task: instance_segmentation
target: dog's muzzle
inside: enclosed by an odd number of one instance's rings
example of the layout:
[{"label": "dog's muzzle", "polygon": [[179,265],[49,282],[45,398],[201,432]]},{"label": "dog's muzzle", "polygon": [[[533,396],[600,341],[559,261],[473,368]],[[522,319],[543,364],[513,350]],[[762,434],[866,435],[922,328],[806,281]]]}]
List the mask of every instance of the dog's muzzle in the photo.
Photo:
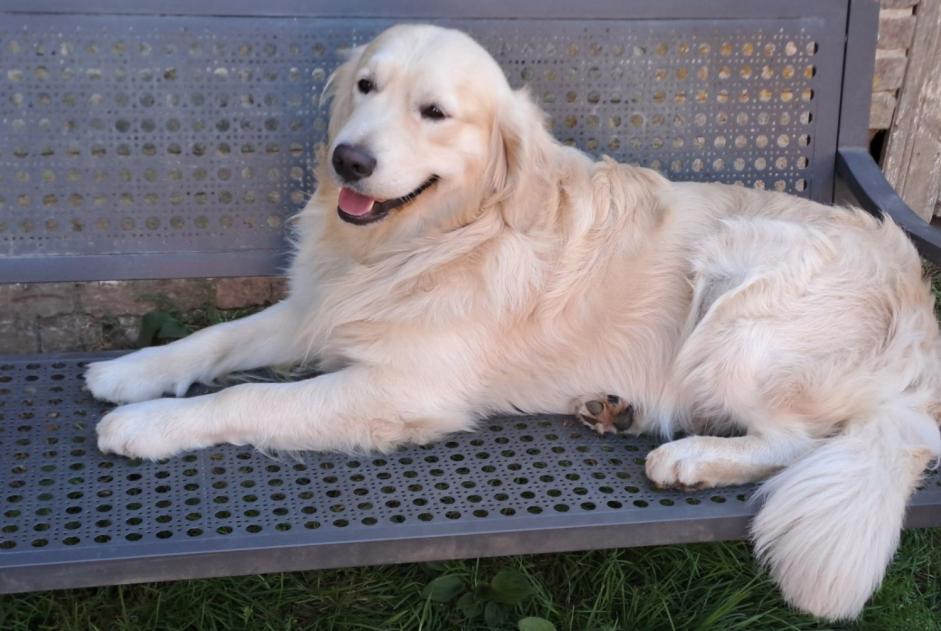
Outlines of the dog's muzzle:
[{"label": "dog's muzzle", "polygon": [[349,223],[357,225],[367,225],[383,219],[392,211],[407,205],[435,184],[439,179],[437,175],[432,175],[418,187],[404,196],[379,202],[348,187],[341,188],[338,200],[337,212],[340,218]]}]

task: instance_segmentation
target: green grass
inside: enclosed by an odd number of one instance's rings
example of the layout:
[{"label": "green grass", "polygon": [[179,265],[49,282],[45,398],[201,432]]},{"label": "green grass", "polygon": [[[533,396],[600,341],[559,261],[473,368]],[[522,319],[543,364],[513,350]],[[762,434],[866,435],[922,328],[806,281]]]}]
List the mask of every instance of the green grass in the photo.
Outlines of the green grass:
[{"label": "green grass", "polygon": [[927,631],[941,629],[941,530],[907,531],[881,591],[853,625],[827,625],[788,609],[767,576],[756,567],[747,543],[704,544],[504,558],[500,559],[309,572],[51,592],[0,598],[0,629],[272,629],[371,629],[380,630],[489,629],[481,617],[469,623],[455,605],[432,602],[421,595],[425,586],[438,575],[453,574],[462,577],[468,586],[489,581],[502,568],[519,568],[528,578],[534,593],[514,609],[499,628],[516,629],[516,621],[528,615],[548,618],[559,630],[627,629],[650,630],[684,629],[733,631],[837,629]]},{"label": "green grass", "polygon": [[931,286],[933,294],[935,298],[935,312],[940,322],[941,320],[941,267],[928,263],[926,266],[927,272],[932,282]]},{"label": "green grass", "polygon": [[[517,620],[529,615],[548,619],[560,630],[676,630],[761,631],[843,629],[866,631],[941,631],[941,529],[907,531],[881,589],[854,624],[828,625],[789,609],[766,574],[756,566],[749,545],[742,542],[659,547],[323,571],[73,590],[0,597],[0,629],[123,630],[152,629],[362,630],[515,629]],[[505,619],[500,625],[489,625],[482,616],[468,620],[454,602],[436,603],[422,595],[430,581],[444,575],[461,577],[466,592],[487,584],[501,569],[516,568],[526,576],[532,593],[519,605],[504,607]],[[222,318],[211,311],[186,324],[197,327]],[[941,300],[941,273],[931,268],[934,294]]]}]

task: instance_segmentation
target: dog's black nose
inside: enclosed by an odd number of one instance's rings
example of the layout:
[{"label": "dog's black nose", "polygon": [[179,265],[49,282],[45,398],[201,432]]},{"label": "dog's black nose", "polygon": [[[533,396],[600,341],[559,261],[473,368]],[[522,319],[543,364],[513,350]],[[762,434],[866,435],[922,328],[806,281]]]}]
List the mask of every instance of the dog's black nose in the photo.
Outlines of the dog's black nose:
[{"label": "dog's black nose", "polygon": [[370,153],[361,147],[347,144],[341,144],[336,147],[332,157],[332,163],[336,172],[344,181],[353,182],[371,175],[375,169],[377,161]]}]

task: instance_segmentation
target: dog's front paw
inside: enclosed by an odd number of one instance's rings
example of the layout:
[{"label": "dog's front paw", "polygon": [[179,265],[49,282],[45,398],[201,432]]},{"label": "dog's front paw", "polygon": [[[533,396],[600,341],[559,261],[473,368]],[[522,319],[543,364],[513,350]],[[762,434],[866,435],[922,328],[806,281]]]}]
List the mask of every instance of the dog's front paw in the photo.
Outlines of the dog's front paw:
[{"label": "dog's front paw", "polygon": [[190,380],[175,379],[171,371],[178,368],[173,361],[161,356],[162,349],[148,348],[111,360],[89,364],[84,375],[87,388],[96,399],[120,403],[131,403],[156,398],[165,393],[184,394],[191,384]]},{"label": "dog's front paw", "polygon": [[683,490],[694,490],[716,486],[716,482],[708,480],[701,466],[702,457],[695,448],[695,444],[689,437],[664,444],[651,451],[646,458],[645,468],[648,478],[657,486],[661,488],[673,488]]},{"label": "dog's front paw", "polygon": [[156,399],[148,401],[120,406],[105,416],[97,425],[98,443],[99,450],[105,453],[114,453],[128,457],[152,460],[167,458],[185,450],[199,448],[210,444],[196,438],[199,419],[195,413],[193,399]]}]

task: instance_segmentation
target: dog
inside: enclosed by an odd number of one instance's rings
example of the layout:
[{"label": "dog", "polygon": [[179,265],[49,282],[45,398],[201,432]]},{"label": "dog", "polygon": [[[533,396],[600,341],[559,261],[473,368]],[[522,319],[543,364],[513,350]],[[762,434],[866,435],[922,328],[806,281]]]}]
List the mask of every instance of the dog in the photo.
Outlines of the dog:
[{"label": "dog", "polygon": [[[87,367],[86,386],[96,398],[121,403],[96,426],[101,451],[154,460],[221,443],[290,450],[384,451],[473,429],[477,420],[493,413],[574,413],[601,433],[624,431],[687,436],[655,448],[646,459],[646,473],[660,487],[702,488],[766,480],[752,532],[756,549],[790,604],[830,620],[855,618],[879,584],[897,546],[907,501],[926,466],[941,455],[941,344],[930,293],[915,249],[893,221],[782,194],[719,184],[673,183],[651,170],[592,158],[551,138],[541,111],[524,90],[513,90],[491,55],[464,33],[428,25],[398,25],[353,52],[329,80],[329,146],[318,153],[316,193],[296,218],[297,236],[287,299],[253,316],[213,326],[164,347],[150,348]],[[326,374],[295,383],[247,383],[193,398],[161,398],[232,371],[314,361]]]}]

